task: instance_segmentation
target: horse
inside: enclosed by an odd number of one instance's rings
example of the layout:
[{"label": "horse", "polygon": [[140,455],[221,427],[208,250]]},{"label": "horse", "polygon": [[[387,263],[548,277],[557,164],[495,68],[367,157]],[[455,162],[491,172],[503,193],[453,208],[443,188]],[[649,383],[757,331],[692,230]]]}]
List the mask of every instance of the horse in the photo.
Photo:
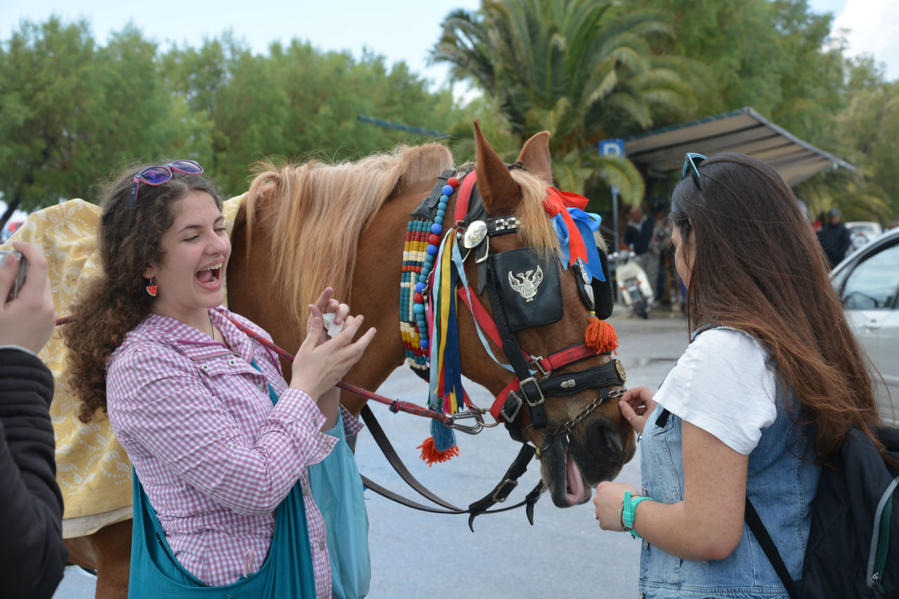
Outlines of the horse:
[{"label": "horse", "polygon": [[[230,307],[270,331],[280,347],[298,347],[305,335],[306,306],[326,284],[379,332],[361,361],[349,371],[344,380],[362,388],[375,389],[404,361],[404,341],[401,329],[401,268],[407,248],[402,237],[410,215],[431,191],[438,174],[452,166],[452,155],[443,145],[432,144],[405,148],[393,157],[382,155],[335,167],[307,162],[258,175],[237,212],[232,233],[232,256],[227,271]],[[635,452],[634,431],[621,417],[615,402],[597,402],[597,388],[572,375],[579,390],[545,397],[545,424],[534,426],[532,409],[516,410],[517,429],[541,452],[541,477],[555,504],[562,508],[589,500],[591,486],[614,477]],[[558,251],[558,237],[542,202],[552,181],[548,131],[536,134],[525,143],[511,170],[491,147],[475,121],[476,185],[489,223],[516,218],[521,227],[510,234],[485,235],[486,253],[497,258],[530,247],[551,253]],[[490,355],[505,356],[507,364],[516,344],[531,357],[547,356],[583,342],[591,312],[583,300],[576,268],[567,268],[560,277],[562,311],[558,320],[515,330],[512,346],[488,338],[489,352],[480,344],[474,316],[467,310],[458,310],[458,332],[462,373],[497,396],[517,377]],[[607,351],[559,369],[554,375],[600,368],[620,364]],[[463,265],[472,288],[480,288],[484,274],[472,254]],[[358,415],[366,399],[342,391],[341,402],[351,412]],[[463,234],[449,201],[441,229]],[[495,321],[499,312],[488,296],[490,285],[477,294],[479,302]]]},{"label": "horse", "polygon": [[[462,266],[470,288],[466,305],[479,305],[489,321],[501,323],[505,338],[480,339],[481,318],[462,308],[456,313],[460,372],[500,398],[491,413],[506,424],[514,440],[533,444],[541,460],[541,479],[557,507],[566,507],[588,501],[594,484],[614,478],[635,452],[635,435],[610,398],[623,389],[624,372],[608,351],[580,353],[570,360],[559,358],[582,346],[591,315],[592,290],[584,285],[583,269],[562,268],[550,261],[539,262],[536,268],[558,273],[558,318],[549,322],[528,322],[511,331],[493,284],[485,280],[485,262],[533,249],[529,257],[555,255],[559,250],[558,236],[542,202],[552,182],[548,132],[538,133],[526,142],[513,166],[507,166],[488,143],[475,122],[474,196],[483,204],[479,220],[489,229],[479,234],[474,220],[456,221],[453,212],[459,193],[447,204],[441,226],[461,238],[468,228],[464,246],[472,245]],[[247,193],[226,202],[225,219],[231,228],[232,254],[226,273],[230,308],[270,331],[277,346],[297,348],[303,339],[308,305],[327,284],[335,288],[336,295],[379,332],[361,361],[343,378],[347,383],[373,390],[408,359],[411,364],[421,332],[401,332],[401,285],[408,283],[402,273],[408,249],[403,236],[413,212],[425,197],[435,196],[434,182],[454,165],[450,151],[440,144],[424,144],[334,165],[316,162],[288,165],[257,177]],[[66,539],[71,562],[97,571],[97,599],[127,596],[131,522],[121,519],[87,535]],[[355,416],[362,410],[366,398],[343,391],[340,402]],[[524,286],[525,272],[508,272],[508,281]],[[527,299],[520,293],[525,309],[518,318],[530,319]],[[99,425],[109,427],[104,415],[97,415]],[[522,354],[530,357],[522,374]],[[543,284],[530,276],[531,287]],[[550,385],[545,397],[540,384]]]}]

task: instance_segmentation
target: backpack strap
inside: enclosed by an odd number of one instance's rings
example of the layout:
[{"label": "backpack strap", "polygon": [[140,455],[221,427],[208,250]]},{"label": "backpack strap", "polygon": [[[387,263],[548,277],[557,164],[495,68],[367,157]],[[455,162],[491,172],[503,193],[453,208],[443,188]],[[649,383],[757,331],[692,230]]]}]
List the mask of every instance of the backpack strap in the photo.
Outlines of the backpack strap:
[{"label": "backpack strap", "polygon": [[782,582],[788,594],[791,599],[798,599],[798,595],[795,583],[792,579],[773,541],[750,500],[747,494],[745,506],[745,520],[753,533]]}]

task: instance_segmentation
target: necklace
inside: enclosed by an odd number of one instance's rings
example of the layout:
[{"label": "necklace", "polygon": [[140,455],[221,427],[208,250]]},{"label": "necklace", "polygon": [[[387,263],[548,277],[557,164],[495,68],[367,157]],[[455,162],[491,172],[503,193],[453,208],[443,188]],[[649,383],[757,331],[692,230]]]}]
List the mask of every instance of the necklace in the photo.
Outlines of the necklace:
[{"label": "necklace", "polygon": [[214,341],[218,341],[217,337],[216,335],[217,331],[213,323],[211,316],[208,316],[210,327],[211,333],[210,337],[211,336]]}]

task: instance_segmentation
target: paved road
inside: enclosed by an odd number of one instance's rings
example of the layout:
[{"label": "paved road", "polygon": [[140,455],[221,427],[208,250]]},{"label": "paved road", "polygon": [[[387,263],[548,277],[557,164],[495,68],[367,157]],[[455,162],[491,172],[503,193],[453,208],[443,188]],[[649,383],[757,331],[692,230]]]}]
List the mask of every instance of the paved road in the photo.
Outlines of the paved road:
[{"label": "paved road", "polygon": [[[554,597],[583,598],[615,598],[636,596],[640,544],[627,535],[600,531],[593,516],[591,503],[567,509],[557,509],[545,495],[536,505],[534,526],[528,525],[523,510],[480,517],[475,523],[475,533],[469,532],[465,517],[428,514],[401,507],[367,491],[373,578],[369,596],[373,599],[458,599],[462,598],[521,599]],[[518,450],[501,427],[474,437],[459,436],[462,455],[448,463],[429,468],[417,459],[416,446],[429,435],[427,422],[407,415],[392,415],[380,403],[372,408],[413,474],[440,495],[458,505],[466,505],[492,489]],[[654,312],[646,322],[615,313],[611,318],[620,338],[619,355],[628,373],[628,386],[656,387],[687,344],[686,320],[681,316]],[[402,484],[377,449],[370,436],[363,432],[356,451],[360,470],[375,481],[400,491]],[[379,390],[382,395],[420,402],[425,391],[424,384],[403,368],[394,373]],[[93,579],[70,568],[55,597],[77,599],[93,597]],[[637,456],[623,470],[618,479],[639,484],[639,447]],[[490,405],[487,391],[472,386],[468,391],[478,405]],[[522,478],[520,488],[530,490],[537,482],[536,466]],[[512,499],[519,500],[523,492],[513,493]]]}]

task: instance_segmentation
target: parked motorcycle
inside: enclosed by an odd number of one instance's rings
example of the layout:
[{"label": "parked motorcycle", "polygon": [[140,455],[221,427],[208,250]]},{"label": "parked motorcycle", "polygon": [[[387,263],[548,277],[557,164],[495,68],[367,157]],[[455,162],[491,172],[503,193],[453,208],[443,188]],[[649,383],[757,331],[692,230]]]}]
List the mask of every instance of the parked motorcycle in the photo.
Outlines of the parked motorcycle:
[{"label": "parked motorcycle", "polygon": [[631,309],[633,315],[646,319],[655,302],[653,287],[650,283],[645,272],[636,260],[636,255],[631,250],[620,250],[610,255],[610,261],[614,266],[614,272],[617,283],[620,301],[627,307]]}]

